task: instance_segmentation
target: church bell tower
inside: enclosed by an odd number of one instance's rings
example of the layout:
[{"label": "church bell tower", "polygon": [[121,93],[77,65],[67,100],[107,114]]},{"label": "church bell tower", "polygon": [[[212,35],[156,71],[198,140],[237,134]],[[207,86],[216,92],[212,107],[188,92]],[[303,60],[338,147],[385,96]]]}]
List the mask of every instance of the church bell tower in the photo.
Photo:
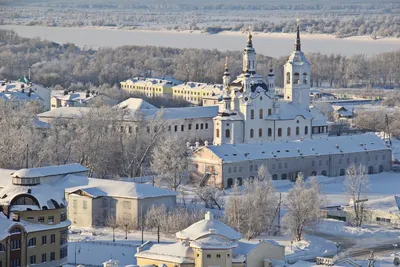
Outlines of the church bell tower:
[{"label": "church bell tower", "polygon": [[310,69],[311,65],[301,50],[300,27],[299,22],[297,25],[297,35],[296,40],[294,46],[294,50],[290,56],[284,67],[284,99],[287,101],[291,101],[292,103],[305,110],[309,110],[310,100]]}]

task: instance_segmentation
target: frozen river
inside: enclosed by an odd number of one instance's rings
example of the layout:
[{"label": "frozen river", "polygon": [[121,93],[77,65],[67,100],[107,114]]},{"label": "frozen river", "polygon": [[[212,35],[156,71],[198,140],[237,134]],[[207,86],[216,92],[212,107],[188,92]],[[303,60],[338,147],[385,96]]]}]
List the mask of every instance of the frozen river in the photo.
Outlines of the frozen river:
[{"label": "frozen river", "polygon": [[[97,28],[73,28],[30,26],[0,25],[0,29],[13,29],[20,35],[24,37],[38,37],[60,43],[73,43],[79,46],[96,49],[100,47],[116,47],[126,45],[145,45],[164,46],[178,48],[194,48],[217,49],[222,51],[231,50],[242,50],[245,45],[246,39],[245,34],[225,32],[218,34],[193,33],[187,32],[138,31]],[[306,52],[319,52],[329,54],[334,53],[338,54],[351,55],[358,53],[363,53],[368,55],[372,55],[381,52],[400,50],[400,39],[389,39],[373,40],[367,37],[355,37],[343,39],[337,39],[332,36],[322,35],[302,35],[303,50]],[[262,33],[254,35],[253,42],[257,52],[269,56],[276,57],[288,55],[292,51],[295,34],[266,34]]]}]

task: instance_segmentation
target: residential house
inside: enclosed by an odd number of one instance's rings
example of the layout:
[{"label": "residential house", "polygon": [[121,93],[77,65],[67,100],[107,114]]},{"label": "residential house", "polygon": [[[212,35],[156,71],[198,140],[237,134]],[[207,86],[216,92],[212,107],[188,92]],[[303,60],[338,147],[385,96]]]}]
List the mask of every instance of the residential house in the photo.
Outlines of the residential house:
[{"label": "residential house", "polygon": [[183,230],[176,233],[177,242],[170,244],[155,244],[151,241],[144,244],[137,249],[136,257],[138,266],[147,266],[188,267],[222,266],[231,267],[245,267],[274,266],[276,262],[283,262],[285,254],[285,248],[273,241],[269,240],[262,240],[253,242],[241,241],[241,234],[230,227],[219,221],[214,219],[212,213],[208,212],[205,215],[205,219],[195,223]]},{"label": "residential house", "polygon": [[[140,223],[147,210],[153,206],[159,206],[164,205],[168,210],[176,205],[176,192],[156,187],[149,184],[142,184],[131,182],[102,179],[88,178],[87,184],[66,188],[66,198],[69,204],[68,209],[68,214],[73,226],[83,227],[102,226],[109,224],[111,222],[132,227],[137,227]],[[66,177],[67,180],[75,179],[72,174]]]}]

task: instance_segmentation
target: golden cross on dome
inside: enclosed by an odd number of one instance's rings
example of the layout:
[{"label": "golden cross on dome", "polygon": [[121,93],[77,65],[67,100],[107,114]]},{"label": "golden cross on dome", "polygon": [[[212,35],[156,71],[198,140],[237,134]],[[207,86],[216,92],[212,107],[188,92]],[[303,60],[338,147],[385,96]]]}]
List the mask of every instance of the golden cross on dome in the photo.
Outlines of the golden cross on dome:
[{"label": "golden cross on dome", "polygon": [[252,41],[251,26],[250,24],[248,27],[248,42],[251,42]]}]

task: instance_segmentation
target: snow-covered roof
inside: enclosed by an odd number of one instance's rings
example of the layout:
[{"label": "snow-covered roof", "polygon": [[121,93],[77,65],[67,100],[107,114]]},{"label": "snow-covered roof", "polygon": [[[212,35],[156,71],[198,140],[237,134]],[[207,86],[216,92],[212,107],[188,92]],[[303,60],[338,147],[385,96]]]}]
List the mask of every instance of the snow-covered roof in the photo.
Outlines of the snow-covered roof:
[{"label": "snow-covered roof", "polygon": [[138,110],[151,109],[157,109],[157,107],[156,107],[144,100],[140,98],[133,98],[133,97],[123,101],[117,105],[119,107],[117,108],[126,109]]},{"label": "snow-covered roof", "polygon": [[204,249],[232,249],[237,247],[237,242],[222,237],[217,235],[212,235],[199,239],[195,240],[190,243],[191,247],[199,248]]},{"label": "snow-covered roof", "polygon": [[71,118],[71,119],[79,117],[86,113],[90,111],[90,108],[86,107],[59,107],[61,108],[56,108],[49,111],[44,112],[37,115],[40,118]]},{"label": "snow-covered roof", "polygon": [[[162,109],[163,115],[162,117],[165,119],[182,119],[205,118],[211,118],[215,117],[218,113],[218,106],[208,106],[204,107],[194,107],[172,108],[166,108]],[[84,114],[90,111],[91,108],[87,107],[61,107],[45,112],[36,115],[40,118],[63,118],[72,119],[81,117]],[[143,109],[139,111],[148,119],[152,119],[162,110],[160,109]],[[125,120],[132,120],[136,121],[138,117],[136,112],[134,109],[131,113],[126,115]]]},{"label": "snow-covered roof", "polygon": [[176,237],[179,239],[184,239],[195,240],[211,235],[219,235],[228,239],[237,240],[241,238],[240,233],[236,231],[232,228],[225,224],[217,220],[215,220],[210,212],[206,213],[206,214],[204,219],[193,224],[187,228],[181,231],[176,233]]},{"label": "snow-covered roof", "polygon": [[179,242],[165,245],[166,244],[155,244],[151,242],[146,243],[140,247],[140,252],[136,253],[135,257],[145,258],[149,258],[155,260],[171,262],[178,263],[193,263],[194,259],[193,250],[186,241]]},{"label": "snow-covered roof", "polygon": [[42,177],[59,175],[86,172],[89,170],[87,168],[79,164],[68,164],[66,165],[61,165],[42,167],[26,169],[21,169],[17,171],[13,174],[13,177],[26,178]]},{"label": "snow-covered roof", "polygon": [[[51,186],[47,184],[41,184],[29,186],[21,185],[15,185],[10,183],[0,190],[0,204],[5,205],[10,205],[12,200],[16,197],[20,195],[30,195],[38,201],[39,205],[39,209],[43,209],[43,207],[47,207],[47,209],[55,209],[61,206],[66,206],[67,204],[64,197],[64,190],[57,188]],[[20,210],[20,206],[16,209]]]},{"label": "snow-covered roof", "polygon": [[279,110],[279,114],[273,114],[269,116],[266,117],[267,120],[274,120],[278,119],[283,120],[290,120],[294,119],[298,116],[302,116],[306,119],[312,118],[312,113],[304,109],[300,108],[291,102],[284,101],[280,100],[281,101],[278,101],[280,107]]},{"label": "snow-covered roof", "polygon": [[10,218],[8,218],[3,214],[5,213],[0,212],[0,240],[4,240],[8,235],[9,237],[9,232],[13,226],[18,225],[18,223],[17,223]]},{"label": "snow-covered roof", "polygon": [[27,93],[28,92],[23,93],[18,91],[12,92],[14,91],[7,91],[3,92],[0,92],[0,98],[1,98],[8,101],[35,101],[42,100],[40,97],[40,96],[33,92],[32,91],[29,97]]},{"label": "snow-covered roof", "polygon": [[104,179],[88,178],[86,185],[81,185],[65,189],[66,193],[72,193],[81,190],[95,198],[98,197],[108,196],[130,198],[140,199],[156,197],[167,196],[176,196],[176,192],[161,188],[153,186],[149,184],[141,184],[132,182],[128,182],[112,180]]},{"label": "snow-covered roof", "polygon": [[363,134],[361,135],[345,136],[300,140],[289,142],[273,142],[242,144],[227,144],[216,146],[203,147],[199,149],[208,149],[225,162],[237,162],[251,160],[274,158],[278,159],[283,158],[306,156],[337,154],[361,152],[379,150],[387,150],[389,149],[383,141],[374,134]]},{"label": "snow-covered roof", "polygon": [[222,85],[220,84],[213,84],[194,82],[187,82],[173,87],[174,89],[183,90],[189,90],[187,91],[198,90],[212,92],[218,93],[219,92],[222,90]]},{"label": "snow-covered roof", "polygon": [[319,109],[311,105],[310,110],[312,117],[313,115],[312,126],[326,126],[328,125],[327,120],[327,118],[323,115]]},{"label": "snow-covered roof", "polygon": [[293,51],[291,55],[289,57],[287,63],[289,63],[295,65],[303,65],[305,63],[310,64],[308,60],[305,56],[303,52],[301,51]]},{"label": "snow-covered roof", "polygon": [[365,203],[369,210],[378,210],[386,212],[395,214],[399,214],[400,212],[400,197],[398,196],[390,196],[388,197],[378,199],[370,200],[369,200]]},{"label": "snow-covered roof", "polygon": [[10,183],[11,183],[12,179],[12,174],[17,170],[7,169],[0,169],[0,188],[5,186]]},{"label": "snow-covered roof", "polygon": [[136,85],[143,85],[145,86],[150,85],[154,85],[169,86],[170,87],[181,84],[182,82],[174,78],[170,77],[146,77],[148,78],[140,77],[133,77],[135,78],[131,78],[123,82],[124,83],[128,83]]},{"label": "snow-covered roof", "polygon": [[[165,108],[162,110],[164,119],[184,119],[205,118],[212,118],[218,115],[218,106],[206,106],[204,107],[194,107],[172,108]],[[157,112],[161,110],[156,110],[153,109],[149,110],[141,110],[145,115],[145,117],[150,118],[154,117],[157,113]]]}]

